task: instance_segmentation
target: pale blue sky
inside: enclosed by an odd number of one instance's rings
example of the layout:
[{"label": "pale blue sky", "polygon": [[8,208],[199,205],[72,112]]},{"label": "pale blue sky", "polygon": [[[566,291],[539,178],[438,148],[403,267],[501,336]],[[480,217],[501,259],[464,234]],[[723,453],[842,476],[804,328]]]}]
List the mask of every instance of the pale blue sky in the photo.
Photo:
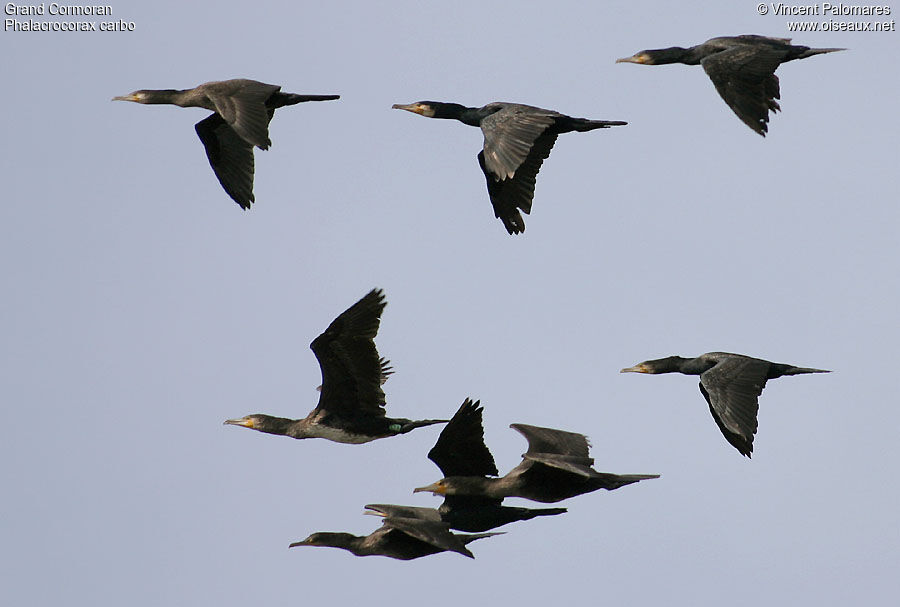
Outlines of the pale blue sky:
[{"label": "pale blue sky", "polygon": [[[114,3],[112,16],[137,23],[134,33],[0,33],[4,70],[2,161],[6,191],[0,210],[0,268],[7,291],[0,304],[3,492],[0,603],[11,605],[348,605],[454,605],[480,592],[485,601],[514,598],[516,604],[719,605],[891,605],[900,589],[900,490],[897,486],[898,203],[898,33],[819,33],[794,36],[797,44],[852,49],[781,66],[782,112],[772,118],[767,139],[755,135],[724,105],[700,67],[615,65],[614,60],[646,48],[697,44],[713,36],[752,33],[787,37],[786,17],[758,16],[755,2],[461,2]],[[599,471],[662,474],[661,479],[568,500],[569,514],[505,527],[508,534],[473,544],[476,561],[448,553],[408,563],[286,545],[318,530],[370,533],[380,522],[360,514],[370,501],[438,506],[439,499],[410,491],[440,476],[426,456],[439,428],[360,446],[285,439],[221,425],[224,419],[257,412],[301,418],[316,404],[319,370],[308,345],[336,315],[377,285],[389,299],[376,344],[397,370],[386,386],[389,412],[406,417],[449,417],[467,395],[483,400],[487,441],[502,472],[516,464],[526,445],[509,422],[549,426],[589,434]],[[541,172],[525,236],[509,237],[492,212],[476,157],[483,139],[477,129],[390,110],[390,105],[423,99],[463,102],[518,101],[588,118],[630,121],[624,128],[562,135]],[[232,77],[251,77],[299,93],[340,93],[341,101],[285,107],[271,123],[272,150],[256,153],[256,205],[244,213],[221,191],[192,128],[206,111],[109,102],[139,88],[181,88]],[[720,350],[835,371],[771,381],[763,394],[753,461],[743,458],[722,438],[692,377],[619,375],[619,369],[649,358]]]}]

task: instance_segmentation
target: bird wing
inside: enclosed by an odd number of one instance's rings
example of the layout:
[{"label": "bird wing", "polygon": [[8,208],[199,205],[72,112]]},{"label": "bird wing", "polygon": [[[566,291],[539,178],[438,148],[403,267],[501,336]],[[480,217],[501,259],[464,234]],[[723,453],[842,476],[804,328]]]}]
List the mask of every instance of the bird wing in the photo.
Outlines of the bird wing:
[{"label": "bird wing", "polygon": [[523,424],[511,424],[510,427],[525,436],[529,444],[526,455],[541,454],[554,454],[576,458],[590,459],[589,454],[589,443],[586,436],[582,434]]},{"label": "bird wing", "polygon": [[499,507],[504,499],[473,495],[446,495],[440,509],[442,511],[454,511],[491,508]]},{"label": "bird wing", "polygon": [[227,82],[227,88],[215,86],[206,91],[208,97],[222,117],[237,133],[245,141],[266,150],[271,144],[268,135],[268,125],[272,114],[266,106],[268,98],[280,90],[281,86],[266,84],[251,80],[236,80]]},{"label": "bird wing", "polygon": [[549,155],[558,135],[555,131],[547,131],[537,138],[530,153],[512,178],[499,180],[490,173],[486,167],[484,153],[480,152],[478,156],[479,164],[485,176],[489,195],[496,217],[502,221],[509,234],[517,234],[525,231],[525,223],[519,210],[527,214],[531,212],[537,175],[544,161]]},{"label": "bird wing", "polygon": [[[553,454],[539,453],[527,453],[522,456],[524,460],[532,462],[588,478],[592,476],[594,472],[591,468],[593,462],[593,458],[583,458]],[[530,469],[534,470],[535,466]]]},{"label": "bird wing", "polygon": [[374,289],[337,317],[322,334],[315,339],[310,346],[319,362],[322,374],[322,386],[316,411],[324,411],[348,419],[363,416],[384,417],[385,396],[381,387],[382,379],[389,370],[388,361],[379,357],[374,341],[380,324],[380,317],[386,304],[383,291],[379,289]]},{"label": "bird wing", "polygon": [[536,177],[544,161],[549,155],[558,135],[556,131],[550,128],[556,121],[557,113],[526,106],[513,106],[499,111],[485,118],[481,124],[484,135],[484,150],[478,154],[479,164],[485,176],[489,194],[496,217],[501,219],[510,235],[524,231],[525,225],[519,210],[527,214],[531,213]]},{"label": "bird wing", "polygon": [[522,462],[507,476],[518,475],[519,482],[530,494],[529,499],[542,498],[538,501],[558,501],[567,497],[599,489],[613,490],[643,480],[658,478],[660,475],[630,474],[623,475],[599,472],[590,467],[592,460],[585,461],[578,458],[548,455],[532,455],[526,454]]},{"label": "bird wing", "polygon": [[195,125],[195,129],[205,148],[208,160],[215,174],[226,193],[245,210],[250,208],[255,199],[253,194],[254,160],[252,146],[239,136],[225,121],[219,114],[214,113]]},{"label": "bird wing", "polygon": [[769,363],[765,361],[746,357],[724,359],[700,375],[700,389],[708,403],[711,414],[728,442],[744,455],[749,457],[753,450],[752,442],[757,429],[758,398],[766,384]]},{"label": "bird wing", "polygon": [[701,64],[722,98],[739,118],[753,130],[764,136],[768,129],[769,111],[777,111],[781,108],[775,100],[780,98],[779,79],[773,74],[785,56],[785,50],[772,46],[740,45],[709,56],[703,59]]},{"label": "bird wing", "polygon": [[458,537],[451,533],[447,524],[441,522],[427,521],[420,519],[387,517],[384,521],[383,526],[390,529],[399,531],[409,536],[443,550],[456,552],[465,556],[475,558]]},{"label": "bird wing", "polygon": [[530,154],[534,143],[545,130],[555,123],[558,113],[522,105],[510,104],[481,120],[481,127],[484,137],[484,155],[486,170],[498,180],[505,180],[513,177],[520,166]]},{"label": "bird wing", "polygon": [[497,476],[498,472],[493,457],[485,443],[483,435],[482,410],[479,402],[467,398],[440,434],[437,441],[428,454],[428,458],[436,464],[445,476]]},{"label": "bird wing", "polygon": [[387,518],[395,518],[418,519],[427,521],[440,522],[441,518],[438,510],[433,508],[409,506],[390,504],[370,504],[365,506],[366,510],[383,516]]}]

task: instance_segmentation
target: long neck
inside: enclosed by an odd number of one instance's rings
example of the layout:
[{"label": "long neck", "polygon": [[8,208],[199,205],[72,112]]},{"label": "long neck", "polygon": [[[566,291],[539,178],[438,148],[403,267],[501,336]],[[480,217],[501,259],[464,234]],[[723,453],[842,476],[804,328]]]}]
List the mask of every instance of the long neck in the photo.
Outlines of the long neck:
[{"label": "long neck", "polygon": [[653,58],[653,65],[679,63],[690,65],[695,65],[699,64],[702,58],[693,52],[693,48],[688,49],[678,46],[655,50],[649,52]]},{"label": "long neck", "polygon": [[715,365],[717,361],[708,360],[703,357],[692,358],[685,358],[677,356],[673,356],[666,359],[663,368],[666,369],[657,372],[662,373],[678,372],[688,375],[699,375]]},{"label": "long neck", "polygon": [[448,495],[476,495],[496,498],[505,496],[502,485],[503,479],[485,477],[469,476],[461,476],[457,477],[449,477],[445,480],[449,486]]},{"label": "long neck", "polygon": [[347,533],[333,532],[320,532],[317,536],[317,545],[339,548],[347,550],[358,556],[364,556],[370,553],[363,548],[363,543],[366,538]]},{"label": "long neck", "polygon": [[481,119],[484,117],[479,114],[479,108],[472,108],[454,103],[440,103],[435,105],[435,112],[432,118],[454,119],[471,126],[480,126]]},{"label": "long neck", "polygon": [[711,367],[713,363],[707,364],[699,358],[686,358],[679,356],[668,356],[665,358],[658,358],[655,360],[650,360],[638,366],[645,367],[644,373],[683,373],[686,375],[699,375]]},{"label": "long neck", "polygon": [[144,91],[146,97],[143,103],[148,104],[170,104],[182,107],[197,107],[200,105],[189,95],[194,89],[183,90],[165,89],[163,90],[150,90]]},{"label": "long neck", "polygon": [[297,425],[296,421],[288,418],[284,418],[265,415],[259,415],[260,421],[254,428],[259,431],[271,434],[290,436],[296,438],[303,438],[306,436],[294,436],[297,432]]}]

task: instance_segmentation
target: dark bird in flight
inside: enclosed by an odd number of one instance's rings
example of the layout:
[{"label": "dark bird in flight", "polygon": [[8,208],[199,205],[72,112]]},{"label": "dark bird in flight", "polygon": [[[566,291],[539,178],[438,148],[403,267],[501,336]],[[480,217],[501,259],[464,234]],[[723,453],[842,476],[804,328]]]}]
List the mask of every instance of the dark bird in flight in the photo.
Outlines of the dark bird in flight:
[{"label": "dark bird in flight", "polygon": [[266,150],[271,144],[268,133],[268,126],[277,108],[302,102],[336,100],[339,95],[305,95],[280,92],[280,86],[247,79],[234,79],[223,81],[209,82],[187,90],[139,90],[124,96],[117,96],[112,99],[147,104],[170,104],[182,107],[199,107],[215,112],[195,125],[196,131],[205,148],[209,162],[223,188],[233,200],[246,211],[254,201],[253,188],[254,166],[253,146]]},{"label": "dark bird in flight", "polygon": [[455,119],[467,125],[480,127],[484,136],[483,150],[478,155],[478,161],[486,178],[488,193],[496,215],[511,235],[525,231],[524,221],[519,211],[529,214],[531,210],[536,178],[543,162],[549,155],[559,134],[575,131],[582,132],[628,124],[622,121],[604,121],[570,117],[551,110],[513,103],[493,102],[479,108],[472,108],[457,104],[428,101],[421,101],[407,105],[394,104],[392,109],[401,109],[431,118]]},{"label": "dark bird in flight", "polygon": [[[612,490],[643,480],[656,478],[660,475],[620,475],[597,472],[592,467],[594,460],[589,457],[589,442],[583,434],[521,424],[510,424],[512,428],[524,435],[529,445],[522,462],[501,478],[488,477],[498,474],[492,457],[484,442],[480,423],[476,426],[471,419],[466,424],[468,431],[460,429],[455,439],[439,440],[428,456],[445,474],[445,478],[425,487],[416,488],[414,492],[425,491],[440,495],[457,497],[468,496],[493,499],[496,508],[504,497],[519,497],[545,503],[551,503],[600,489]],[[490,506],[490,501],[486,499],[482,502]]]},{"label": "dark bird in flight", "polygon": [[[397,516],[443,522],[453,529],[472,532],[486,531],[516,521],[529,520],[538,516],[556,515],[567,512],[566,508],[550,508],[536,509],[502,506],[502,498],[479,495],[446,495],[443,503],[438,509],[386,504],[369,504],[365,509],[384,516]],[[498,472],[491,454],[483,441],[482,410],[479,403],[467,398],[443,430],[427,457],[436,463],[446,477],[465,476],[496,476]]]},{"label": "dark bird in flight", "polygon": [[403,418],[390,418],[385,415],[385,395],[381,386],[392,372],[389,361],[379,356],[374,341],[386,303],[381,289],[374,289],[337,317],[310,345],[321,367],[322,381],[318,405],[304,419],[296,420],[257,414],[226,420],[225,424],[237,425],[272,434],[283,435],[298,439],[309,438],[322,438],[343,443],[358,444],[406,433],[420,427],[446,422],[448,420],[424,420],[416,421]]},{"label": "dark bird in flight", "polygon": [[691,359],[675,356],[642,362],[632,367],[621,369],[622,373],[630,372],[656,374],[677,372],[688,375],[700,375],[699,387],[709,406],[709,410],[726,440],[742,454],[751,458],[754,436],[757,430],[758,399],[768,380],[788,375],[831,372],[826,370],[797,367],[792,365],[772,362],[743,355],[719,352],[711,352]]},{"label": "dark bird in flight", "polygon": [[412,518],[390,517],[385,518],[381,527],[367,536],[356,536],[348,533],[318,532],[312,534],[304,540],[290,544],[291,548],[298,546],[322,546],[339,548],[347,550],[357,556],[369,556],[378,555],[403,560],[410,560],[446,551],[452,551],[471,558],[475,557],[465,545],[475,540],[500,534],[501,533],[451,534],[447,525],[441,522]]},{"label": "dark bird in flight", "polygon": [[630,57],[617,59],[616,63],[625,62],[649,65],[680,63],[688,65],[701,64],[720,95],[737,116],[754,131],[764,137],[768,129],[769,111],[777,112],[781,108],[775,99],[780,99],[779,79],[774,73],[781,63],[847,49],[839,48],[814,48],[790,44],[791,39],[767,37],[756,35],[742,35],[730,37],[717,37],[691,48],[673,47],[662,49],[641,51]]}]

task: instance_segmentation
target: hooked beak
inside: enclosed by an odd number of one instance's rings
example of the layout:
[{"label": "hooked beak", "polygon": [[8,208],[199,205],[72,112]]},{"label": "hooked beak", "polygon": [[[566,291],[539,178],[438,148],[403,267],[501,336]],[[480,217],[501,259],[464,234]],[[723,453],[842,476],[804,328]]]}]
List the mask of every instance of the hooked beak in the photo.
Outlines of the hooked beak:
[{"label": "hooked beak", "polygon": [[436,495],[446,495],[446,489],[439,481],[430,485],[422,487],[416,488],[413,491],[413,493],[422,492],[430,492]]},{"label": "hooked beak", "polygon": [[254,428],[254,419],[245,417],[243,418],[235,419],[231,419],[225,420],[223,425],[236,425],[249,428]]},{"label": "hooked beak", "polygon": [[434,117],[434,109],[426,104],[415,102],[417,103],[405,104],[393,104],[391,109],[398,109],[407,111],[427,117]]},{"label": "hooked beak", "polygon": [[639,53],[630,57],[616,59],[616,63],[626,63],[647,64],[649,59],[648,55]]},{"label": "hooked beak", "polygon": [[630,372],[639,373],[652,373],[651,369],[645,364],[641,363],[632,367],[620,369],[620,373],[626,373]]}]

